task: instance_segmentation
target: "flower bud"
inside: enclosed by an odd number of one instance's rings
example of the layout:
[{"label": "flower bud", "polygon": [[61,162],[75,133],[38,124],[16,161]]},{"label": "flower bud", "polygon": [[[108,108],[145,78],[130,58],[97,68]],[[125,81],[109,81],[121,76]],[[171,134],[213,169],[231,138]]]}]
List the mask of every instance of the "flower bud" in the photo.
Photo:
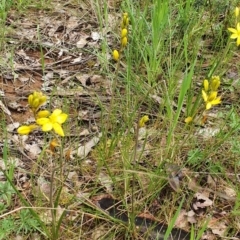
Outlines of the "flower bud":
[{"label": "flower bud", "polygon": [[125,37],[121,39],[121,44],[124,48],[127,44],[127,37]]},{"label": "flower bud", "polygon": [[39,98],[37,98],[33,100],[31,107],[37,109],[39,106]]},{"label": "flower bud", "polygon": [[128,28],[126,27],[130,24],[129,23],[128,13],[123,13],[123,17],[121,25],[122,30],[124,28]]},{"label": "flower bud", "polygon": [[119,59],[119,52],[116,50],[114,50],[112,54],[113,55],[113,59],[116,61],[120,60]]},{"label": "flower bud", "polygon": [[33,94],[32,94],[28,96],[28,103],[31,107],[33,101],[33,97],[34,99]]},{"label": "flower bud", "polygon": [[239,11],[240,11],[239,7],[236,7],[235,9],[235,13],[236,19],[239,15]]},{"label": "flower bud", "polygon": [[123,38],[127,36],[127,29],[125,28],[123,28],[121,32],[121,38]]},{"label": "flower bud", "polygon": [[149,121],[149,117],[146,115],[144,115],[139,121],[139,126],[140,128],[145,126],[145,123]]},{"label": "flower bud", "polygon": [[191,122],[192,122],[193,118],[189,116],[190,117],[185,118],[185,123],[187,123],[187,124]]},{"label": "flower bud", "polygon": [[220,80],[219,76],[213,76],[211,82],[210,87],[211,85],[211,90],[213,91],[217,91],[220,85]]},{"label": "flower bud", "polygon": [[206,78],[203,82],[204,90],[207,92],[209,88],[209,82]]},{"label": "flower bud", "polygon": [[46,101],[47,99],[47,97],[45,96],[41,96],[39,99],[39,106],[43,105]]},{"label": "flower bud", "polygon": [[50,114],[51,113],[47,110],[41,110],[43,111],[39,111],[37,114],[37,118],[45,118],[49,116]]}]

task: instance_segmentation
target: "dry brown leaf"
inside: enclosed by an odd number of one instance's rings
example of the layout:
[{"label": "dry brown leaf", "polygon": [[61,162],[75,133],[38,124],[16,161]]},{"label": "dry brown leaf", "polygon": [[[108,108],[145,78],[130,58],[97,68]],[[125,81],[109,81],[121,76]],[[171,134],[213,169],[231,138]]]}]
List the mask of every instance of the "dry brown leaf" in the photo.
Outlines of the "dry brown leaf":
[{"label": "dry brown leaf", "polygon": [[208,230],[205,232],[204,233],[201,238],[203,240],[216,240],[216,235],[215,235],[210,231],[212,230]]},{"label": "dry brown leaf", "polygon": [[40,176],[37,180],[38,187],[43,196],[49,201],[50,191],[51,191],[50,188],[50,182],[46,181],[45,178],[41,177]]},{"label": "dry brown leaf", "polygon": [[206,210],[206,208],[213,205],[213,201],[208,198],[208,197],[201,193],[196,193],[194,196],[193,202],[192,204],[192,208],[194,211],[195,212],[199,215],[203,214]]},{"label": "dry brown leaf", "polygon": [[[40,214],[39,215],[41,220],[46,224],[51,224],[53,220],[52,217],[52,213],[50,209],[46,209],[48,210],[42,210]],[[64,209],[59,206],[58,206],[56,210],[56,221],[58,221],[63,213],[64,211]]]},{"label": "dry brown leaf", "polygon": [[86,37],[81,37],[80,39],[76,44],[77,48],[81,48],[85,47],[88,42],[86,39],[88,36],[84,36]]},{"label": "dry brown leaf", "polygon": [[97,138],[96,136],[94,137],[83,146],[80,146],[77,151],[77,156],[81,158],[85,158],[90,152],[94,146],[98,143],[102,134],[100,132]]},{"label": "dry brown leaf", "polygon": [[213,137],[220,132],[220,128],[207,127],[205,128],[200,128],[197,132],[196,134],[201,136],[206,140],[207,140]]},{"label": "dry brown leaf", "polygon": [[25,149],[30,153],[28,154],[30,158],[35,159],[36,159],[40,156],[39,155],[41,152],[42,151],[39,145],[39,143],[34,143],[30,144],[26,144],[25,146]]},{"label": "dry brown leaf", "polygon": [[101,39],[101,35],[97,32],[91,32],[91,38],[95,41],[99,41],[97,40]]},{"label": "dry brown leaf", "polygon": [[15,122],[11,124],[8,124],[6,128],[8,132],[12,132],[17,129],[20,125],[20,123],[19,122]]},{"label": "dry brown leaf", "polygon": [[214,234],[215,234],[221,237],[224,237],[226,231],[228,227],[228,226],[227,222],[222,219],[221,220],[213,217],[209,222],[208,224],[208,228],[210,228]]},{"label": "dry brown leaf", "polygon": [[192,224],[197,223],[196,217],[195,216],[195,212],[193,210],[189,210],[191,211],[187,212],[187,218],[188,222]]},{"label": "dry brown leaf", "polygon": [[107,192],[107,193],[111,193],[113,189],[112,190],[113,184],[113,182],[111,178],[103,172],[100,172],[98,176],[98,179],[102,185],[106,188]]},{"label": "dry brown leaf", "polygon": [[188,223],[188,215],[185,209],[181,209],[181,210],[175,222],[175,227],[183,229],[187,229],[189,224]]},{"label": "dry brown leaf", "polygon": [[92,233],[91,238],[93,240],[105,239],[104,234],[107,234],[108,233],[108,229],[103,226],[105,225],[100,225],[94,228]]},{"label": "dry brown leaf", "polygon": [[0,99],[0,107],[3,111],[5,113],[10,116],[11,116],[11,113],[8,108],[4,105],[2,101]]}]

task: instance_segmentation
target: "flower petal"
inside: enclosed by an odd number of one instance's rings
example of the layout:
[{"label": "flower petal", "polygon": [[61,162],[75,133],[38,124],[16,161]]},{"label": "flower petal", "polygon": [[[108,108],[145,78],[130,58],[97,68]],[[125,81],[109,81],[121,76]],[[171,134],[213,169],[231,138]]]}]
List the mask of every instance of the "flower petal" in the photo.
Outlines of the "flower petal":
[{"label": "flower petal", "polygon": [[42,125],[46,124],[50,122],[49,118],[40,118],[36,120],[36,122],[38,125]]},{"label": "flower petal", "polygon": [[68,116],[67,114],[64,113],[60,114],[58,117],[57,115],[56,122],[60,124],[61,124],[65,122],[67,120]]},{"label": "flower petal", "polygon": [[42,131],[47,132],[52,130],[53,126],[54,125],[50,122],[47,123],[43,125],[42,126]]},{"label": "flower petal", "polygon": [[53,126],[54,131],[59,135],[63,137],[65,136],[64,133],[64,132],[60,124],[56,123],[54,123]]},{"label": "flower petal", "polygon": [[209,110],[212,106],[211,102],[208,102],[206,105],[206,110]]},{"label": "flower petal", "polygon": [[56,116],[54,115],[60,115],[62,112],[62,110],[60,109],[55,109],[52,114],[52,115]]},{"label": "flower petal", "polygon": [[229,31],[235,34],[237,33],[237,30],[233,28],[228,28]]},{"label": "flower petal", "polygon": [[215,98],[216,100],[217,95],[217,91],[211,91],[210,95],[208,96],[208,100],[209,102],[214,100]]},{"label": "flower petal", "polygon": [[212,105],[216,105],[221,103],[221,97],[218,97],[216,98],[212,101],[211,102]]},{"label": "flower petal", "polygon": [[202,92],[202,96],[205,102],[207,102],[208,98],[207,94],[203,89]]},{"label": "flower petal", "polygon": [[238,34],[236,33],[232,34],[230,37],[231,39],[235,39],[238,38]]},{"label": "flower petal", "polygon": [[23,135],[27,135],[33,130],[28,126],[22,126],[17,129],[18,134]]},{"label": "flower petal", "polygon": [[237,26],[237,31],[240,32],[240,23],[238,21]]}]

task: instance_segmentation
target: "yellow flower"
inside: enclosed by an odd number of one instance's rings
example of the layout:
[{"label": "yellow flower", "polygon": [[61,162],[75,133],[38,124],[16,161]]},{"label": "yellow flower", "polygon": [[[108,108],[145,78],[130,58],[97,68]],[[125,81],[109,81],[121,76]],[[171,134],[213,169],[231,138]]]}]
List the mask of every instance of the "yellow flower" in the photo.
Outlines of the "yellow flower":
[{"label": "yellow flower", "polygon": [[127,36],[127,29],[125,28],[123,28],[121,32],[121,38],[123,38]]},{"label": "yellow flower", "polygon": [[185,118],[185,123],[187,123],[187,124],[191,122],[192,122],[193,118],[189,116],[190,117]]},{"label": "yellow flower", "polygon": [[121,44],[124,48],[127,44],[127,37],[125,37],[121,39]]},{"label": "yellow flower", "polygon": [[209,96],[203,89],[202,91],[202,96],[206,104],[206,110],[209,110],[212,106],[217,105],[221,103],[221,97],[217,97],[217,91],[214,91],[210,92]]},{"label": "yellow flower", "polygon": [[33,131],[35,129],[39,127],[36,125],[30,125],[28,126],[24,125],[20,127],[17,129],[18,134],[23,135],[27,135]]},{"label": "yellow flower", "polygon": [[119,59],[119,52],[116,50],[114,50],[112,54],[113,55],[113,59],[116,61],[120,60]]},{"label": "yellow flower", "polygon": [[33,94],[29,95],[28,99],[28,103],[31,109],[35,111],[46,102],[47,98],[46,96],[41,93],[43,92],[38,92],[34,91]]},{"label": "yellow flower", "polygon": [[140,128],[145,126],[145,123],[149,121],[149,117],[146,115],[144,115],[139,121],[139,126]]},{"label": "yellow flower", "polygon": [[68,116],[67,114],[61,112],[63,111],[59,109],[55,109],[51,115],[47,118],[47,117],[40,118],[36,120],[37,124],[40,124],[38,125],[42,126],[42,131],[47,132],[52,130],[52,128],[55,132],[56,133],[61,136],[65,136],[61,124],[63,124],[66,120]]},{"label": "yellow flower", "polygon": [[236,7],[235,9],[235,13],[236,19],[239,15],[239,7]]},{"label": "yellow flower", "polygon": [[237,39],[237,46],[239,46],[240,44],[240,23],[238,23],[236,29],[234,28],[228,28],[229,31],[233,33],[232,34],[230,37],[232,39]]}]

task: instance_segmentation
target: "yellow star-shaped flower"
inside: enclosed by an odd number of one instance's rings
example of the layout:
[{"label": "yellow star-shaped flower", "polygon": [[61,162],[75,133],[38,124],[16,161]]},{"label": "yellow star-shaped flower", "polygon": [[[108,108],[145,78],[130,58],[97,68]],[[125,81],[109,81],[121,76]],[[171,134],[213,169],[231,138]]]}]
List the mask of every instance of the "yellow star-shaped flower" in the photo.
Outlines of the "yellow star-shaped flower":
[{"label": "yellow star-shaped flower", "polygon": [[221,97],[217,97],[217,93],[216,91],[210,92],[209,96],[203,89],[202,91],[202,96],[206,104],[206,110],[209,110],[212,106],[217,105],[221,103]]},{"label": "yellow star-shaped flower", "polygon": [[234,28],[228,28],[229,31],[233,33],[232,34],[230,37],[232,39],[237,39],[237,46],[239,46],[240,44],[240,23],[238,23],[236,29]]},{"label": "yellow star-shaped flower", "polygon": [[38,118],[36,121],[38,125],[42,126],[42,131],[47,132],[52,130],[52,129],[59,135],[63,137],[64,136],[65,136],[64,132],[61,125],[67,120],[68,115],[64,113],[61,112],[63,111],[59,109],[55,109],[52,114],[48,117],[46,117]]}]

